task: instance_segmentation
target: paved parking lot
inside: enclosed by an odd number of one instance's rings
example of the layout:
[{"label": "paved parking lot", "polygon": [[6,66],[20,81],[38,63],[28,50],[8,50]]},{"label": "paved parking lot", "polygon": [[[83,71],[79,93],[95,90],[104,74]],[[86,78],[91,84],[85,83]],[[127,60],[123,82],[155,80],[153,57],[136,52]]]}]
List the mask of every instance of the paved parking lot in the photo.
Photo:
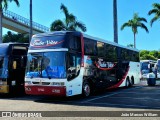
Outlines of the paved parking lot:
[{"label": "paved parking lot", "polygon": [[[71,97],[67,98],[47,97],[48,96],[27,96],[29,95],[10,98],[11,97],[0,97],[0,102],[1,106],[0,107],[0,111],[145,111],[160,110],[160,104],[159,99],[160,101],[160,86],[159,84],[155,86],[147,86],[144,80],[141,84],[133,86],[134,87],[128,88],[121,88],[94,94],[88,98],[83,98],[80,96]],[[59,115],[63,114],[64,116],[66,115],[67,117],[68,113],[59,113]]]},{"label": "paved parking lot", "polygon": [[130,88],[121,88],[113,90],[107,91],[102,92],[104,93],[98,93],[89,97],[90,98],[81,98],[80,96],[67,98],[59,98],[49,97],[41,99],[36,100],[36,102],[48,103],[65,104],[70,105],[87,106],[91,106],[115,108],[119,108],[137,109],[151,109],[156,110],[160,109],[160,86],[159,84],[155,86],[148,86],[144,81],[137,85]]},{"label": "paved parking lot", "polygon": [[142,109],[140,108],[147,109],[160,109],[160,86],[148,87],[150,86],[144,86],[138,87],[139,86],[131,88],[126,89],[122,89],[118,91],[118,90],[99,97],[97,96],[96,98],[90,99],[87,100],[82,103],[89,104],[93,104],[98,106],[109,107],[127,108],[133,108]]}]

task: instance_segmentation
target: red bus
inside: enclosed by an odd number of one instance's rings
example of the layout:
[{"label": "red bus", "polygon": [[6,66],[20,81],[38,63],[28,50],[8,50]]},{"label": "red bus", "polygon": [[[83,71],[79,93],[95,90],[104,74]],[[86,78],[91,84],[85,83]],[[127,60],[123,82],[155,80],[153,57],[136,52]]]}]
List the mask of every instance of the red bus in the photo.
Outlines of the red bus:
[{"label": "red bus", "polygon": [[89,96],[92,92],[98,89],[110,89],[125,86],[129,87],[140,82],[140,70],[139,53],[138,49],[128,48],[115,43],[104,40],[98,38],[92,37],[82,33],[73,31],[58,31],[60,32],[55,32],[39,34],[33,36],[30,45],[28,52],[28,59],[26,72],[25,77],[25,90],[26,94],[37,95],[42,95],[65,96],[70,96],[82,94],[85,96]]}]

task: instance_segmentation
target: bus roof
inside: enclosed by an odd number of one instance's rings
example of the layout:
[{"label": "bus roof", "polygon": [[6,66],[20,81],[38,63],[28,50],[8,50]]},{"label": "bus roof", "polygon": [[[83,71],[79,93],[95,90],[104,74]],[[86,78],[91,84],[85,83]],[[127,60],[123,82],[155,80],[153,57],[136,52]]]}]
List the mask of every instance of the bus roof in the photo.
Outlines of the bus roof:
[{"label": "bus roof", "polygon": [[15,45],[28,46],[30,44],[26,43],[16,43],[11,42],[7,43],[0,43],[0,56],[4,56],[8,54],[9,45],[10,46]]},{"label": "bus roof", "polygon": [[97,41],[106,43],[119,47],[127,49],[134,51],[140,52],[139,51],[138,49],[137,49],[124,46],[117,43],[106,40],[99,38],[95,37],[85,34],[83,34],[84,37],[96,40]]},{"label": "bus roof", "polygon": [[140,60],[140,62],[158,62],[155,60]]},{"label": "bus roof", "polygon": [[[118,44],[117,43],[106,40],[99,38],[95,37],[82,33],[84,37],[95,40],[101,42],[107,43],[115,46],[127,49],[138,52],[140,51],[137,49],[128,47]],[[44,36],[57,35],[62,35],[68,33],[72,33],[81,34],[81,32],[75,31],[56,31],[52,32],[49,32],[37,34],[33,35],[33,37],[40,37]]]}]

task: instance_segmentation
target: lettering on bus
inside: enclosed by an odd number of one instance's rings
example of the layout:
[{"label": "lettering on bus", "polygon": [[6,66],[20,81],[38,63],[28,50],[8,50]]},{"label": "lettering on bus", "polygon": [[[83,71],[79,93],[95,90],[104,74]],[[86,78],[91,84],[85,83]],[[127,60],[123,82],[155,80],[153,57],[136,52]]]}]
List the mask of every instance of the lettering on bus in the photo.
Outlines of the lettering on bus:
[{"label": "lettering on bus", "polygon": [[31,44],[31,46],[38,46],[42,47],[49,46],[53,46],[61,43],[65,40],[58,41],[60,42],[53,40],[49,40],[43,41],[36,39],[38,40],[34,40]]}]

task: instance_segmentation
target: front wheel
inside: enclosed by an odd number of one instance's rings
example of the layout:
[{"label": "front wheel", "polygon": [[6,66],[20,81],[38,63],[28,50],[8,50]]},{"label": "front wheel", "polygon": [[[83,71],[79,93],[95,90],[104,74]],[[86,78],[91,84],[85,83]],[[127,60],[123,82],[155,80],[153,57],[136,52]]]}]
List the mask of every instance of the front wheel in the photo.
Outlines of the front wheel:
[{"label": "front wheel", "polygon": [[90,96],[91,92],[91,88],[90,84],[86,81],[84,81],[83,84],[82,90],[83,90],[82,94],[85,98],[86,97]]}]

